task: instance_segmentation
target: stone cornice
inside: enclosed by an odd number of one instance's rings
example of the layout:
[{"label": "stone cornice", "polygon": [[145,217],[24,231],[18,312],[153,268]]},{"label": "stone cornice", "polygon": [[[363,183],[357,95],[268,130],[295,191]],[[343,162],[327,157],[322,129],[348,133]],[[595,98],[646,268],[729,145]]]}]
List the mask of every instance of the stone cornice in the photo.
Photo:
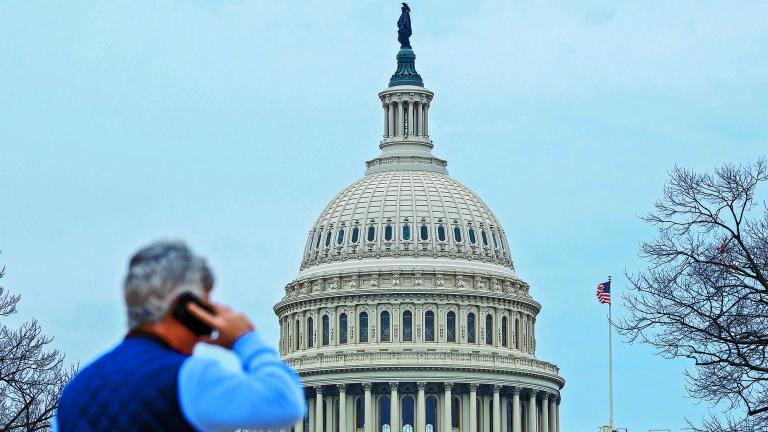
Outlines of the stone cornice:
[{"label": "stone cornice", "polygon": [[326,376],[348,372],[417,370],[426,372],[441,371],[459,371],[470,374],[483,372],[508,375],[536,377],[563,386],[565,380],[559,376],[559,368],[553,364],[528,357],[518,356],[505,356],[487,353],[451,353],[422,351],[420,352],[358,352],[342,354],[320,353],[314,355],[290,356],[283,358],[287,363],[296,369],[302,377],[315,375]]}]

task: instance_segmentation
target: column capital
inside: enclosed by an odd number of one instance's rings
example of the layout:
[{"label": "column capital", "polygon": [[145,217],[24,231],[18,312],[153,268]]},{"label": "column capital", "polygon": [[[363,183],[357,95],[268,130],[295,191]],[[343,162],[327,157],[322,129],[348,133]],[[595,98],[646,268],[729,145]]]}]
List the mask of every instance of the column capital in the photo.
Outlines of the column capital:
[{"label": "column capital", "polygon": [[422,391],[424,390],[426,386],[426,382],[417,382],[417,384],[418,390]]},{"label": "column capital", "polygon": [[501,391],[502,387],[501,385],[493,385],[492,388],[493,393],[499,393]]},{"label": "column capital", "polygon": [[478,384],[477,384],[472,383],[468,385],[470,391],[473,392],[477,392],[478,386]]},{"label": "column capital", "polygon": [[390,382],[389,384],[391,392],[392,391],[398,391],[399,386],[399,382]]},{"label": "column capital", "polygon": [[535,399],[536,398],[539,391],[534,389],[528,389],[528,394],[531,399]]},{"label": "column capital", "polygon": [[454,385],[452,382],[447,382],[443,384],[444,390],[449,391],[451,391]]},{"label": "column capital", "polygon": [[314,387],[314,388],[317,395],[322,396],[323,392],[323,386],[319,385],[317,386]]},{"label": "column capital", "polygon": [[513,395],[520,395],[521,391],[521,388],[517,386],[512,386],[511,389]]},{"label": "column capital", "polygon": [[364,382],[366,383],[362,383],[362,386],[365,391],[370,391],[372,388],[372,383],[368,382]]},{"label": "column capital", "polygon": [[347,388],[347,385],[345,384],[338,384],[337,387],[339,392],[341,393],[345,393]]}]

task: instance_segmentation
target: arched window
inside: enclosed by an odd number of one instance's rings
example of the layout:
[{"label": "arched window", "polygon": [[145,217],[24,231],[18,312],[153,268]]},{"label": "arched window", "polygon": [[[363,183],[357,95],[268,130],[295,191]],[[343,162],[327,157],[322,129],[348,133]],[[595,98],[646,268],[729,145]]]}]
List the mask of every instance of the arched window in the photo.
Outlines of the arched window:
[{"label": "arched window", "polygon": [[339,229],[337,237],[337,244],[339,245],[343,244],[344,240],[345,232],[344,228],[340,228],[342,229]]},{"label": "arched window", "polygon": [[413,322],[412,317],[412,311],[404,311],[402,317],[403,341],[413,341],[413,335],[412,326]]},{"label": "arched window", "polygon": [[444,226],[443,225],[439,225],[437,230],[438,238],[439,241],[446,241],[446,231]]},{"label": "arched window", "polygon": [[446,319],[447,329],[446,333],[448,342],[456,342],[456,316],[454,311],[448,311]]},{"label": "arched window", "polygon": [[496,234],[495,232],[492,232],[492,239],[494,248],[498,248],[498,244]]},{"label": "arched window", "polygon": [[368,342],[368,312],[361,312],[359,315],[359,342]]},{"label": "arched window", "polygon": [[382,342],[390,342],[390,313],[387,311],[382,311],[380,315],[380,334]]},{"label": "arched window", "polygon": [[[452,405],[451,412],[451,427],[458,429],[460,426],[461,401],[458,396],[457,397],[453,397],[451,407]],[[511,427],[506,430],[511,431],[513,430]],[[509,412],[511,413],[512,411],[510,408]]]},{"label": "arched window", "polygon": [[429,230],[426,224],[420,226],[420,238],[423,242],[424,241],[428,240],[429,236]]},{"label": "arched window", "polygon": [[[435,431],[438,430],[438,425],[437,412],[438,402],[436,396],[428,396],[426,399],[426,429]],[[432,428],[429,428],[431,424]]]},{"label": "arched window", "polygon": [[476,343],[476,318],[474,313],[470,312],[467,316],[467,339],[468,343]]},{"label": "arched window", "polygon": [[339,343],[344,344],[348,343],[348,318],[346,313],[342,313],[339,318]]},{"label": "arched window", "polygon": [[405,428],[406,426],[410,426],[411,431],[415,426],[415,402],[413,396],[407,395],[402,398],[401,427]]},{"label": "arched window", "polygon": [[294,350],[298,350],[299,349],[300,335],[300,321],[297,319],[295,322],[295,327],[294,344]]},{"label": "arched window", "polygon": [[409,224],[408,225],[407,223],[403,225],[402,230],[402,239],[406,241],[409,241],[411,237],[411,230]]},{"label": "arched window", "polygon": [[379,398],[378,409],[379,425],[377,430],[384,430],[384,425],[391,425],[390,416],[391,415],[390,410],[391,405],[389,396],[383,396]]},{"label": "arched window", "polygon": [[326,234],[325,245],[325,247],[329,247],[331,242],[332,237],[332,233],[330,229]]},{"label": "arched window", "polygon": [[515,318],[515,348],[519,350],[520,348],[521,350],[521,333],[520,322],[518,318]]},{"label": "arched window", "polygon": [[351,237],[351,242],[354,243],[358,243],[359,239],[359,231],[360,231],[358,227],[354,227],[352,230]]},{"label": "arched window", "polygon": [[322,236],[322,232],[318,232],[316,239],[315,249],[319,249],[321,242]]},{"label": "arched window", "polygon": [[376,232],[375,226],[371,225],[373,226],[369,226],[367,234],[367,240],[368,242],[372,242],[375,240]]},{"label": "arched window", "polygon": [[474,228],[470,227],[468,231],[469,242],[472,244],[476,244],[476,236]]},{"label": "arched window", "polygon": [[387,241],[392,241],[393,237],[393,227],[389,224],[385,226],[385,228],[384,239]]},{"label": "arched window", "polygon": [[462,240],[461,230],[460,227],[456,226],[455,225],[453,232],[454,237],[454,241],[459,244]]},{"label": "arched window", "polygon": [[492,345],[493,343],[493,318],[491,314],[487,314],[485,320],[485,326],[486,330],[485,335],[485,341],[486,345]]},{"label": "arched window", "polygon": [[313,323],[313,319],[314,318],[310,317],[307,320],[307,346],[310,348],[314,347],[313,346],[313,336],[314,332]]},{"label": "arched window", "polygon": [[488,246],[488,240],[487,235],[485,229],[482,229],[481,231],[481,235],[482,241],[484,246]]},{"label": "arched window", "polygon": [[355,407],[356,429],[363,429],[365,424],[365,403],[363,397],[358,397],[356,400]]},{"label": "arched window", "polygon": [[434,311],[426,311],[424,318],[424,340],[431,342],[435,341],[435,328]]},{"label": "arched window", "polygon": [[501,327],[502,335],[502,346],[507,347],[508,345],[508,321],[506,316],[502,318],[501,324],[502,328]]},{"label": "arched window", "polygon": [[330,319],[328,315],[323,315],[322,320],[322,345],[324,346],[328,346],[330,342],[330,323],[329,321]]}]

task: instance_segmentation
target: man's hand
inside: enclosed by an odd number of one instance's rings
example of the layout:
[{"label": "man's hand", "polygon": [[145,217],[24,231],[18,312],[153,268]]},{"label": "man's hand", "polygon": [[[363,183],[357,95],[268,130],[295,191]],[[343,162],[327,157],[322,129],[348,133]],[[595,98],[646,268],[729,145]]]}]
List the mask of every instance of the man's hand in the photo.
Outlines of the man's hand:
[{"label": "man's hand", "polygon": [[203,337],[202,341],[231,349],[235,341],[243,334],[254,330],[254,326],[244,314],[238,313],[223,305],[217,304],[211,304],[217,314],[213,315],[196,304],[190,302],[187,306],[188,310],[195,316],[218,332],[218,337],[214,339],[210,337]]}]

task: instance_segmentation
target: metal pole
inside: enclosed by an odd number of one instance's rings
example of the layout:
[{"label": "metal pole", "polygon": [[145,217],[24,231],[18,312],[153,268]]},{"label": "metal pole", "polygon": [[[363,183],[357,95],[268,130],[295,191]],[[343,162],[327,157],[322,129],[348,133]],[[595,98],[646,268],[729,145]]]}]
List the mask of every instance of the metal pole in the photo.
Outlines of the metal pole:
[{"label": "metal pole", "polygon": [[[609,399],[609,413],[608,424],[613,432],[613,397],[612,374],[612,333],[611,329],[612,325],[612,315],[611,313],[612,297],[609,303],[608,330],[609,354],[608,352],[609,362],[608,375],[609,387],[608,391]],[[609,276],[608,280],[610,285],[611,280],[611,276]]]}]

